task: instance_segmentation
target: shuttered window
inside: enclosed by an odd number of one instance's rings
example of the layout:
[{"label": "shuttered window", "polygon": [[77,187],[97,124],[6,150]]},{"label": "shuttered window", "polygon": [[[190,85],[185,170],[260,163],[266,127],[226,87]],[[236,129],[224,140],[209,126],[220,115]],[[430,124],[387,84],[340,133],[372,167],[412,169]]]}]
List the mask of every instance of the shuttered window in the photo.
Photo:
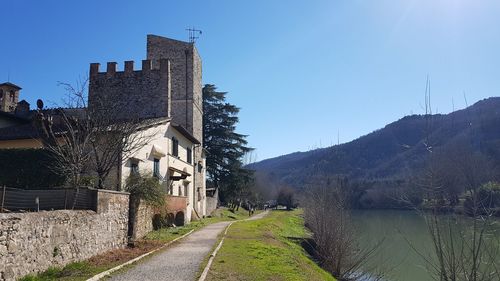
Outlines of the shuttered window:
[{"label": "shuttered window", "polygon": [[190,165],[192,162],[192,150],[189,148],[187,148],[187,161]]},{"label": "shuttered window", "polygon": [[179,147],[178,141],[174,136],[172,139],[172,155],[178,157],[178,145]]},{"label": "shuttered window", "polygon": [[153,172],[153,176],[157,177],[158,179],[160,176],[160,160],[156,158],[154,160]]}]

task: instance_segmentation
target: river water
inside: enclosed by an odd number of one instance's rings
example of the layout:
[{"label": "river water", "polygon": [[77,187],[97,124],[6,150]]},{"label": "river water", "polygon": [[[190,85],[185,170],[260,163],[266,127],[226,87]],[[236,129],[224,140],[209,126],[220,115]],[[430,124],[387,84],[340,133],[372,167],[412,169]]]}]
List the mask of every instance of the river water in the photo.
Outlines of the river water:
[{"label": "river water", "polygon": [[[369,247],[384,238],[383,244],[375,255],[366,266],[366,269],[375,271],[380,270],[387,273],[387,279],[393,281],[429,281],[433,280],[430,273],[424,258],[433,258],[432,244],[424,218],[413,211],[389,210],[355,210],[352,215],[353,221],[355,225],[356,231],[360,236],[359,238],[361,247]],[[495,229],[500,230],[500,222],[496,221]],[[495,232],[496,239],[500,235],[500,231]],[[500,259],[496,262],[500,263]],[[412,249],[413,246],[416,250]]]}]

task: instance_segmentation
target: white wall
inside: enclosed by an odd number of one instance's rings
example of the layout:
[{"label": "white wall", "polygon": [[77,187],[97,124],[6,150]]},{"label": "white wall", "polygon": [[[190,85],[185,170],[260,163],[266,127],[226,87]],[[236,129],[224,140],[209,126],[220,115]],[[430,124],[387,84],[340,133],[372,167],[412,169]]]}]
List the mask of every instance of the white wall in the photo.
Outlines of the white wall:
[{"label": "white wall", "polygon": [[[188,205],[185,214],[186,222],[191,221],[192,210],[194,203],[193,192],[195,192],[193,183],[194,165],[187,162],[187,147],[194,151],[194,146],[192,142],[186,138],[168,123],[155,126],[139,133],[149,136],[155,134],[149,143],[136,152],[133,157],[139,159],[138,166],[141,173],[153,175],[154,159],[156,158],[160,160],[160,174],[165,180],[162,185],[167,194],[174,196],[183,196],[188,198]],[[171,171],[169,171],[169,167],[184,171],[190,174],[185,180],[173,181],[169,180]],[[124,187],[127,179],[131,172],[131,160],[127,160],[121,167],[122,186]],[[176,138],[179,144],[177,157],[172,155],[172,137]],[[153,145],[161,149],[166,154],[165,156],[153,155]],[[174,172],[173,176],[179,176],[179,172]]]}]

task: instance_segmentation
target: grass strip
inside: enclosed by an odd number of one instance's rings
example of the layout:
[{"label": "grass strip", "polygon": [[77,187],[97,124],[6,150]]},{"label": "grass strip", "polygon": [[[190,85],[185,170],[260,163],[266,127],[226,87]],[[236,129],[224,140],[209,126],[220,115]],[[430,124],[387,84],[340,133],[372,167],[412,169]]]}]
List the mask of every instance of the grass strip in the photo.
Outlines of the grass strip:
[{"label": "grass strip", "polygon": [[272,212],[262,219],[250,221],[237,222],[232,225],[227,234],[223,244],[213,262],[207,277],[207,281],[223,280],[236,281],[254,280],[258,281],[319,280],[336,280],[331,275],[319,267],[308,255],[300,245],[300,241],[310,235],[303,225],[302,210],[289,211],[279,210]]}]

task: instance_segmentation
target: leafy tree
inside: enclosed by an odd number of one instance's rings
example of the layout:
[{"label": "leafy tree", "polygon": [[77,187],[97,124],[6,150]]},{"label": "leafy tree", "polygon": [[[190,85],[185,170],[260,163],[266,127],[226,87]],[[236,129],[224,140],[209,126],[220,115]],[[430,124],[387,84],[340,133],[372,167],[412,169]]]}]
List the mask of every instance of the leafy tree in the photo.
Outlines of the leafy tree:
[{"label": "leafy tree", "polygon": [[208,182],[218,188],[221,201],[226,202],[236,201],[241,202],[241,198],[248,189],[253,177],[253,172],[243,167],[242,159],[245,154],[253,150],[253,149],[247,146],[246,136],[235,132],[239,119],[237,115],[240,109],[234,105],[226,102],[226,92],[219,92],[214,85],[208,84],[203,87],[203,109],[204,113],[203,122],[203,143],[207,150],[207,166]]}]

